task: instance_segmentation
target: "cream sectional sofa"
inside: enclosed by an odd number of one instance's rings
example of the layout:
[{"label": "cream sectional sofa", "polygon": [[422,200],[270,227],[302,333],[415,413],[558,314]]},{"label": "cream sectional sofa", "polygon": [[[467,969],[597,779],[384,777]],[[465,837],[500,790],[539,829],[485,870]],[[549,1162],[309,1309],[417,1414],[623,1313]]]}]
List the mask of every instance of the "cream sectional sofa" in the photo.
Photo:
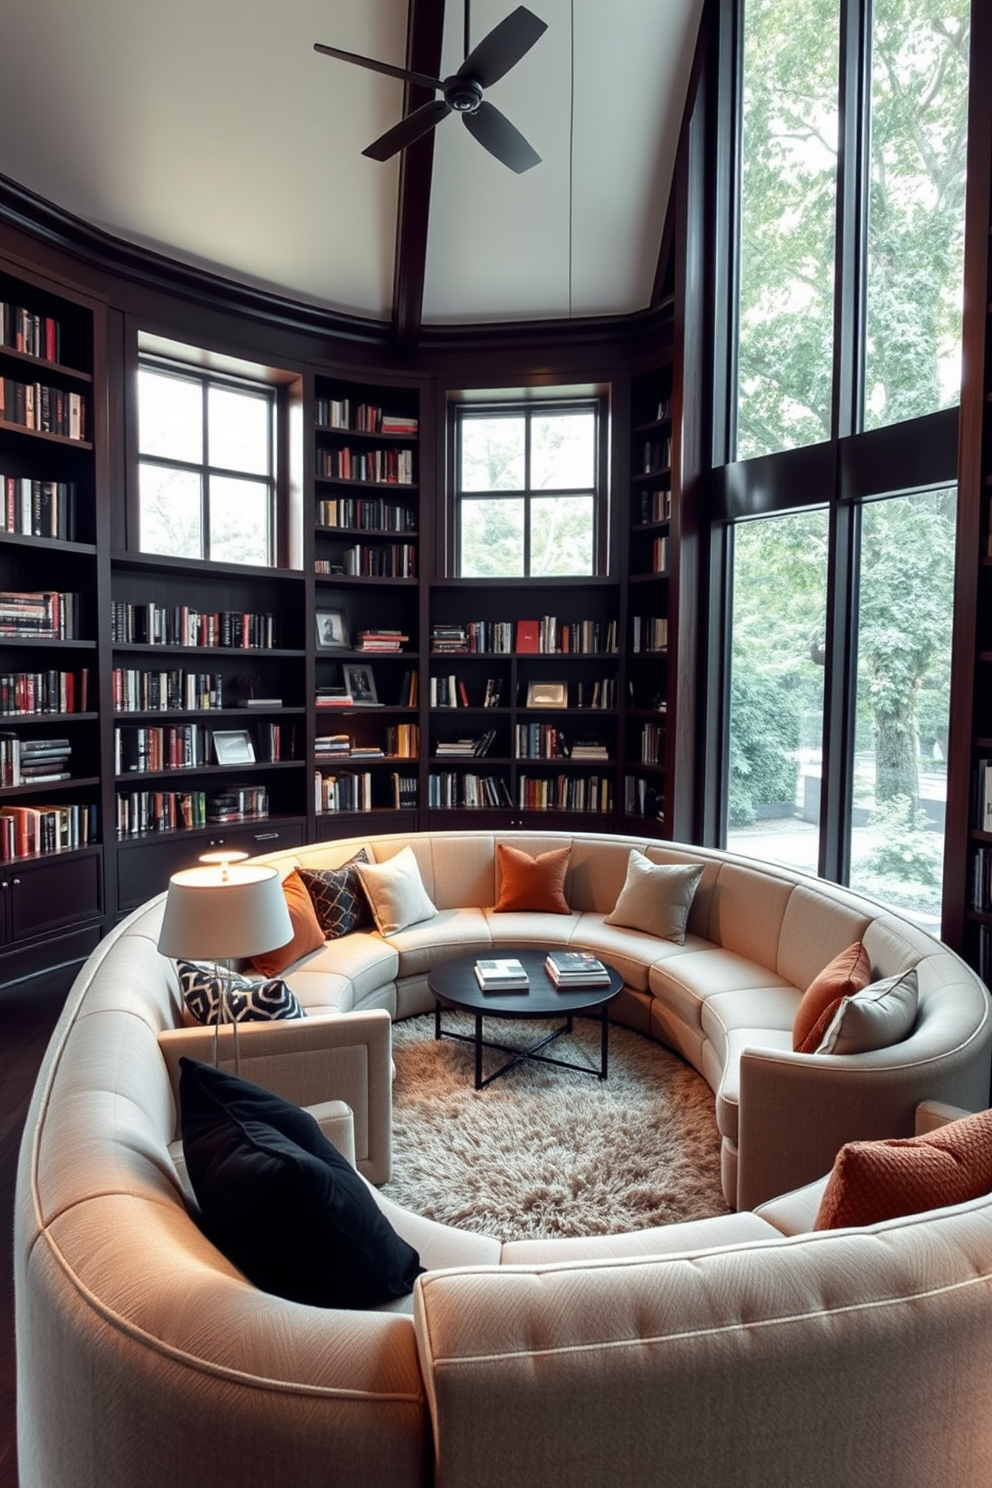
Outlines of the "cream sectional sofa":
[{"label": "cream sectional sofa", "polygon": [[[179,1054],[210,1058],[211,1033],[183,1028],[175,968],[155,950],[161,900],[138,910],[98,947],[78,978],[45,1058],[26,1126],[18,1179],[15,1246],[20,1488],[270,1488],[541,1485],[790,1485],[920,1485],[992,1482],[992,1437],[982,1405],[992,1369],[992,1198],[858,1230],[808,1233],[818,1190],[786,1194],[822,1174],[845,1139],[911,1133],[920,1100],[987,1106],[992,1027],[985,988],[953,954],[898,915],[823,883],[714,852],[611,837],[509,834],[506,839],[534,854],[570,842],[569,916],[495,914],[495,836],[477,832],[416,837],[411,842],[438,916],[390,938],[360,934],[311,954],[286,975],[310,1015],[303,1021],[242,1029],[241,1073],[308,1107],[372,1183],[390,1171],[390,1018],[427,1009],[426,976],[436,957],[526,942],[569,944],[602,952],[626,977],[615,1017],[678,1048],[714,1086],[726,1192],[741,1212],[622,1237],[509,1243],[440,1226],[377,1198],[392,1223],[420,1252],[427,1270],[410,1298],[370,1312],[321,1311],[257,1291],[204,1238],[191,1216],[179,1147],[174,1081]],[[877,1055],[794,1056],[789,1033],[801,990],[837,951],[862,936],[878,976],[918,966],[921,1010],[910,1037]],[[699,862],[705,868],[682,947],[606,925],[634,845],[658,861]],[[317,845],[271,861],[336,867],[362,843],[381,861],[411,839],[387,837]]]}]

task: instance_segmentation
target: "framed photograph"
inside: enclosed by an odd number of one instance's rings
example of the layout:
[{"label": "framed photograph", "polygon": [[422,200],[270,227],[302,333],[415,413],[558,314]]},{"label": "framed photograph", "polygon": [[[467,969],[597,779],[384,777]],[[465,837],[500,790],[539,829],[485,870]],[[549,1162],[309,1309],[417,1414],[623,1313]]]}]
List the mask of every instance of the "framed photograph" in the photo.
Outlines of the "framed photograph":
[{"label": "framed photograph", "polygon": [[563,682],[531,682],[528,686],[526,707],[531,708],[562,708],[567,707],[567,684]]},{"label": "framed photograph", "polygon": [[345,685],[350,695],[354,706],[363,706],[379,705],[371,667],[366,664],[342,664],[342,671]]},{"label": "framed photograph", "polygon": [[321,650],[346,650],[350,648],[350,643],[345,611],[341,609],[317,610],[315,619],[316,629],[316,647]]},{"label": "framed photograph", "polygon": [[255,762],[254,748],[249,730],[214,731],[213,744],[217,765],[237,765]]}]

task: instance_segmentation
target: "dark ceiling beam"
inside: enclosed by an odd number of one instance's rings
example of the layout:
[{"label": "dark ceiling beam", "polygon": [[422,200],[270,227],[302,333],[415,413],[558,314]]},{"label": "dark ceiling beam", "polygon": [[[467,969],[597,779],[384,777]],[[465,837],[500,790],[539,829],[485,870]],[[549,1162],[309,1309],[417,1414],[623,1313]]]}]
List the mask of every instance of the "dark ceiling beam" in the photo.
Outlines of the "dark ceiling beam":
[{"label": "dark ceiling beam", "polygon": [[[715,24],[715,10],[718,0],[706,0],[697,36],[678,145],[674,160],[679,160],[686,145],[686,133],[693,111]],[[675,237],[676,231],[675,208],[676,199],[675,184],[674,172],[659,250],[649,308],[657,307],[671,294],[673,286]]]},{"label": "dark ceiling beam", "polygon": [[[418,345],[422,321],[435,133],[433,129],[401,153],[400,164],[394,280],[393,328],[397,350],[405,356],[414,355]],[[406,68],[436,78],[440,76],[445,0],[409,0]],[[431,90],[408,83],[405,90],[404,116],[438,96]]]}]

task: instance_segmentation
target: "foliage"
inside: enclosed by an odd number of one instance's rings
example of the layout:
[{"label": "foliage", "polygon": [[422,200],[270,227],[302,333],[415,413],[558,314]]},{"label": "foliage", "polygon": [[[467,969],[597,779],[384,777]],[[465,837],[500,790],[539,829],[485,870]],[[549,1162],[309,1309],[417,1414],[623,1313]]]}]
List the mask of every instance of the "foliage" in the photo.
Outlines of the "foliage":
[{"label": "foliage", "polygon": [[940,894],[942,879],[942,836],[928,825],[926,815],[916,802],[905,796],[896,798],[877,807],[871,818],[871,827],[881,840],[853,865],[852,877],[861,889],[884,900],[910,908],[930,910]]},{"label": "foliage", "polygon": [[795,801],[798,781],[798,765],[795,754],[799,741],[799,695],[789,687],[787,679],[745,663],[734,666],[731,684],[731,704],[733,723],[730,741],[728,792],[729,824],[736,827],[752,824],[756,818],[756,807],[764,804]]},{"label": "foliage", "polygon": [[[746,0],[743,118],[738,456],[742,458],[813,443],[829,437],[831,420],[838,123],[838,51],[840,0]],[[872,427],[927,413],[957,401],[963,242],[969,0],[874,0],[866,361],[866,426]]]}]

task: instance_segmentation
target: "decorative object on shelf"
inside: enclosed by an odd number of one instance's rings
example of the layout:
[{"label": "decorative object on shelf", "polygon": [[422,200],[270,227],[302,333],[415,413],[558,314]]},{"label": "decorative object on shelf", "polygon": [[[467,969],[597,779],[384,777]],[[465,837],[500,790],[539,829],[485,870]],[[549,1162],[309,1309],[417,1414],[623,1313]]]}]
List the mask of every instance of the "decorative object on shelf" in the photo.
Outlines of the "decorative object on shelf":
[{"label": "decorative object on shelf", "polygon": [[539,163],[541,158],[509,120],[483,97],[484,90],[499,80],[525,56],[547,28],[547,24],[521,5],[491,30],[473,50],[469,51],[469,8],[465,4],[465,59],[455,73],[443,80],[316,42],[313,50],[397,79],[444,95],[422,104],[368,146],[362,153],[372,159],[383,162],[415,142],[453,112],[461,116],[467,129],[489,153],[519,175]]},{"label": "decorative object on shelf", "polygon": [[[272,951],[292,940],[293,928],[279,876],[274,868],[245,862],[247,853],[219,852],[202,855],[199,867],[180,871],[171,877],[157,946],[160,953],[174,959],[214,962],[217,976],[223,980],[222,1017],[214,1026],[214,1063],[218,1063],[218,1023],[231,1021],[229,996],[234,976],[232,961]],[[234,1025],[235,1068],[240,1067],[236,1021]]]},{"label": "decorative object on shelf", "polygon": [[253,742],[247,729],[219,731],[213,732],[213,745],[217,765],[227,765],[255,763],[255,755]]},{"label": "decorative object on shelf", "polygon": [[562,682],[532,682],[528,685],[527,698],[527,708],[554,708],[567,706],[567,685]]},{"label": "decorative object on shelf", "polygon": [[321,650],[349,650],[350,644],[346,613],[344,609],[317,610],[315,619],[317,648]]},{"label": "decorative object on shelf", "polygon": [[354,706],[380,706],[377,695],[374,677],[370,665],[357,663],[355,664],[343,664],[342,669],[345,684]]}]

